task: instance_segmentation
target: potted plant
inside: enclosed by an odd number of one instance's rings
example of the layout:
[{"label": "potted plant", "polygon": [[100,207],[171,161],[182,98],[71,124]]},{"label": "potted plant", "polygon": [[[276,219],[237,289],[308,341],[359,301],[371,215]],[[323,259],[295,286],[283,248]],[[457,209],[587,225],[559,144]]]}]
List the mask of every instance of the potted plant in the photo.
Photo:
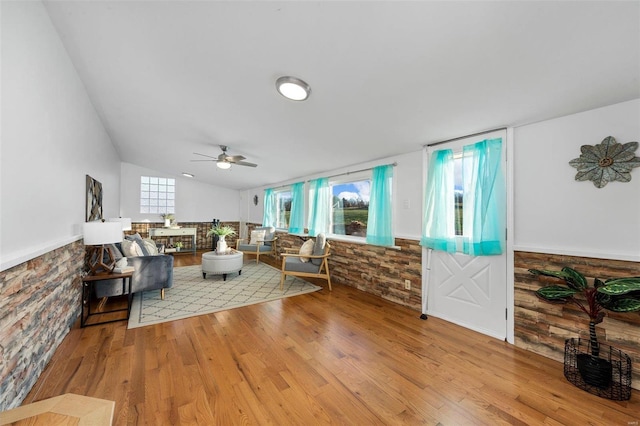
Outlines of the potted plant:
[{"label": "potted plant", "polygon": [[176,249],[176,251],[181,251],[182,246],[183,248],[183,243],[181,242],[176,242],[174,245],[174,246]]},{"label": "potted plant", "polygon": [[[529,269],[531,274],[552,277],[563,280],[566,285],[548,285],[537,290],[536,295],[543,300],[553,303],[571,303],[575,305],[589,317],[589,337],[591,354],[578,354],[578,369],[585,383],[602,388],[607,387],[611,379],[612,369],[611,363],[607,360],[599,358],[599,346],[595,326],[603,321],[605,314],[604,309],[619,313],[640,311],[640,277],[633,277],[603,280],[594,277],[593,286],[589,285],[584,275],[569,267],[565,267],[560,271]],[[582,294],[581,298],[575,297]]]},{"label": "potted plant", "polygon": [[207,237],[213,235],[218,237],[219,239],[216,246],[216,250],[219,254],[227,251],[227,245],[225,239],[226,236],[232,236],[237,234],[234,228],[230,226],[224,226],[219,224],[212,227],[207,233]]},{"label": "potted plant", "polygon": [[174,214],[168,213],[165,213],[161,214],[161,216],[164,220],[164,227],[170,227],[171,225],[171,223],[174,219],[175,218]]}]

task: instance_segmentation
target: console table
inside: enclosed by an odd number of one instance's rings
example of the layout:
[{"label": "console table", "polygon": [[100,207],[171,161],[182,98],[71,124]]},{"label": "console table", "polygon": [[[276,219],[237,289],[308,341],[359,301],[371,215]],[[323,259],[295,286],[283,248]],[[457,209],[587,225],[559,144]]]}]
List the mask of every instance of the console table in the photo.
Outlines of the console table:
[{"label": "console table", "polygon": [[197,228],[150,228],[149,233],[150,238],[159,237],[170,237],[170,244],[172,244],[172,237],[177,236],[192,236],[192,251],[195,255],[197,246],[196,242]]}]

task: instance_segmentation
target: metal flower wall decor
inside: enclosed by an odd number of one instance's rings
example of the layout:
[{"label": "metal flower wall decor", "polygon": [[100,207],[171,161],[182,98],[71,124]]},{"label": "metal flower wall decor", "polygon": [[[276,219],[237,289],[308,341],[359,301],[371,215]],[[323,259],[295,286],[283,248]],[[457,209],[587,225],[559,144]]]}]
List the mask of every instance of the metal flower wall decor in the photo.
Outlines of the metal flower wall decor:
[{"label": "metal flower wall decor", "polygon": [[613,136],[608,136],[599,144],[594,146],[590,145],[585,145],[581,146],[581,156],[572,160],[568,163],[577,169],[577,173],[575,177],[575,181],[582,181],[591,180],[597,188],[603,188],[609,182],[615,181],[628,182],[631,180],[631,170],[636,167],[640,167],[640,157],[635,157],[635,152],[639,146],[639,142],[630,142],[623,144],[618,143]]}]

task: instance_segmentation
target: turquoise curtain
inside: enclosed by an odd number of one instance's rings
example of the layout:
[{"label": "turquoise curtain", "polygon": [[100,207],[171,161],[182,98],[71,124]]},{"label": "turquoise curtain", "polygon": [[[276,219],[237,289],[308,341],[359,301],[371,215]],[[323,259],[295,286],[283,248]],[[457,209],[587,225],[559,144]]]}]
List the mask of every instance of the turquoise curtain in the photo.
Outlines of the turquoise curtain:
[{"label": "turquoise curtain", "polygon": [[506,204],[505,197],[506,191],[501,161],[502,157],[502,138],[487,140],[463,147],[463,161],[462,165],[463,181],[463,234],[464,238],[463,249],[464,253],[475,256],[500,254],[504,251],[505,239]]},{"label": "turquoise curtain", "polygon": [[292,201],[289,222],[288,233],[301,234],[304,232],[304,182],[293,183],[291,190],[292,194]]},{"label": "turquoise curtain", "polygon": [[431,154],[425,188],[423,212],[424,212],[422,237],[420,244],[425,247],[453,253],[456,249],[454,222],[454,173],[453,150],[447,149],[435,151]]},{"label": "turquoise curtain", "polygon": [[276,208],[277,207],[274,198],[273,189],[268,187],[265,191],[264,200],[263,226],[276,226],[276,217],[277,213]]},{"label": "turquoise curtain", "polygon": [[309,198],[308,235],[315,236],[319,233],[329,233],[330,198],[330,191],[328,178],[320,178],[310,181]]},{"label": "turquoise curtain", "polygon": [[392,230],[392,189],[393,165],[376,166],[372,172],[372,179],[370,199],[368,213],[368,217],[366,241],[369,244],[385,246],[390,246],[394,245],[394,240]]}]

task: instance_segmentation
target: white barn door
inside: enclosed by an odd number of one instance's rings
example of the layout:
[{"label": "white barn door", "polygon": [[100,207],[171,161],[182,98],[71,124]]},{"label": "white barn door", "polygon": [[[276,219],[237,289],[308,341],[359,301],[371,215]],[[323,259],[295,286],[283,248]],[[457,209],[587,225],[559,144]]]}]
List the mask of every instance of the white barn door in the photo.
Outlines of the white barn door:
[{"label": "white barn door", "polygon": [[[507,257],[505,251],[501,255],[485,256],[472,256],[461,253],[450,253],[425,248],[424,274],[427,289],[422,294],[427,299],[423,301],[423,308],[428,315],[440,318],[484,334],[503,340],[507,339]],[[427,160],[432,152],[439,149],[452,149],[455,153],[461,151],[462,147],[486,139],[501,137],[503,142],[502,154],[504,158],[506,149],[506,131],[498,131],[427,148]],[[501,163],[505,169],[505,157]]]}]

